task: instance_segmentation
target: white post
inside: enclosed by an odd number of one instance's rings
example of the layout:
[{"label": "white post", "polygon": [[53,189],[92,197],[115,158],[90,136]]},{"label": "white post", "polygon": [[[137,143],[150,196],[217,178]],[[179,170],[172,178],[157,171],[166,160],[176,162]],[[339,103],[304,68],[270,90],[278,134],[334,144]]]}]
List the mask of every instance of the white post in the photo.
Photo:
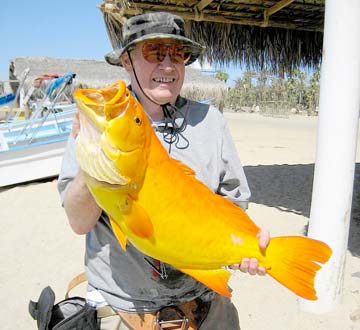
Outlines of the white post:
[{"label": "white post", "polygon": [[320,85],[320,107],[318,127],[317,150],[309,229],[309,236],[326,242],[333,249],[333,254],[328,263],[318,273],[316,280],[316,285],[318,300],[313,302],[300,299],[300,310],[315,313],[324,313],[329,312],[335,308],[337,304],[341,304],[345,263],[350,222],[352,196],[359,116],[360,94],[360,0],[326,0],[325,7],[325,19],[323,57]]}]

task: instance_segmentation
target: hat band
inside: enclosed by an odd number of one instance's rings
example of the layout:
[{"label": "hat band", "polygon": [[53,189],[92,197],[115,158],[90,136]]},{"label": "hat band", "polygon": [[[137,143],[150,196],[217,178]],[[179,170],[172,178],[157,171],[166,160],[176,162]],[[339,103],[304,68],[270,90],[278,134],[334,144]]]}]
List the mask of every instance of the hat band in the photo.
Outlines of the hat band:
[{"label": "hat band", "polygon": [[170,35],[184,37],[184,35],[181,30],[177,29],[172,26],[155,26],[150,29],[146,29],[138,31],[138,32],[131,35],[127,38],[127,42],[125,43],[129,43],[135,41],[140,38],[149,34],[153,35],[156,34],[164,34],[169,35],[170,38],[172,36]]}]

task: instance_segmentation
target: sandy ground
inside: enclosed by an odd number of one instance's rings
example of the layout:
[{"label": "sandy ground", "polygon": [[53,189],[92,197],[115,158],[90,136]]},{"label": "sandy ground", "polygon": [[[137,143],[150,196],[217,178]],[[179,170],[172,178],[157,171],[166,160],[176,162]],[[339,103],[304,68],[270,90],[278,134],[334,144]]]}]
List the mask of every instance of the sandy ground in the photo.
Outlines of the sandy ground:
[{"label": "sandy ground", "polygon": [[[22,185],[0,190],[0,218],[3,226],[0,233],[1,251],[0,281],[1,329],[36,329],[35,323],[26,311],[29,299],[37,300],[42,288],[49,285],[54,289],[58,301],[63,298],[68,281],[83,270],[84,237],[73,234],[68,224],[57,193],[55,180]],[[273,235],[288,234],[303,234],[309,219],[315,153],[317,117],[293,116],[286,118],[274,118],[251,114],[226,112],[225,116],[228,120],[253,193],[253,198],[248,212],[257,224],[267,227]],[[297,297],[269,277],[254,277],[234,271],[230,284],[233,289],[233,300],[239,310],[241,330],[326,330],[337,330],[360,329],[360,195],[355,188],[353,212],[345,272],[343,301],[333,312],[323,315],[315,315],[299,311]],[[85,287],[81,285],[74,293],[83,294]],[[356,183],[360,177],[360,168],[356,169]]]}]

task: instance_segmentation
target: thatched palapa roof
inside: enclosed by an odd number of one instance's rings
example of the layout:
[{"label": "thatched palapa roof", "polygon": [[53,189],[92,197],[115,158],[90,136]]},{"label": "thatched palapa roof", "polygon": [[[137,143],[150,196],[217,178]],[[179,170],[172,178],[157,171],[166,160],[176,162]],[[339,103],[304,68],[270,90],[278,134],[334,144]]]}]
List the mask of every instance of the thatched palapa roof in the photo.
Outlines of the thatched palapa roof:
[{"label": "thatched palapa roof", "polygon": [[105,0],[99,7],[103,14],[108,33],[114,48],[121,46],[121,26],[125,18],[138,14],[153,11],[168,11],[182,16],[185,20],[189,37],[205,45],[207,50],[203,57],[209,61],[224,64],[231,62],[245,65],[254,68],[267,68],[277,72],[290,71],[295,67],[302,65],[317,66],[321,60],[325,4],[325,0],[177,0]]}]

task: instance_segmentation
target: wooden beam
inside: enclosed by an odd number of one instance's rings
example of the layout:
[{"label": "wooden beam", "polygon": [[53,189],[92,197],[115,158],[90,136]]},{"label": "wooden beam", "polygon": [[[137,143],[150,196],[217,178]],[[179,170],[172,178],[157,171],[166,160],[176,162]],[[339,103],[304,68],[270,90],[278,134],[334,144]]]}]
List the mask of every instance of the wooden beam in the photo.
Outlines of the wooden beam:
[{"label": "wooden beam", "polygon": [[296,0],[281,0],[276,4],[268,9],[265,10],[267,18],[268,17],[272,15],[283,8],[287,6]]},{"label": "wooden beam", "polygon": [[[220,6],[218,9],[208,7],[203,10],[204,14],[209,11],[219,14],[221,14],[232,11],[234,15],[238,13],[245,13],[248,15],[263,15],[265,10],[269,10],[277,5],[270,7],[265,7],[268,1],[260,4],[249,4],[239,3],[235,0],[231,3],[227,2],[221,2],[212,0],[213,5]],[[141,6],[141,8],[149,8],[161,6],[165,6],[164,10],[169,7],[168,11],[172,10],[173,7],[178,7],[178,10],[192,11],[197,6],[196,4],[200,2],[196,0],[188,0],[178,1],[175,5],[162,2],[153,3],[153,2],[134,0],[131,5],[126,7],[128,9],[135,9]],[[292,7],[284,12],[284,16],[287,16],[290,9],[293,17],[305,15],[307,16],[310,14],[323,16],[324,6],[313,4],[294,2]],[[118,10],[124,7],[119,6],[119,0],[104,0],[104,3],[97,6],[104,9],[104,5],[110,8],[118,8]],[[187,5],[180,6],[179,3]]]},{"label": "wooden beam", "polygon": [[269,8],[264,11],[264,21],[262,26],[266,28],[269,24],[269,17],[283,8],[295,1],[296,0],[282,0],[273,6]]},{"label": "wooden beam", "polygon": [[195,7],[200,11],[201,11],[208,5],[212,2],[214,1],[212,0],[201,0]]},{"label": "wooden beam", "polygon": [[[180,16],[189,21],[200,21],[220,23],[246,25],[264,27],[270,27],[292,29],[307,31],[313,31],[322,32],[323,30],[322,25],[304,21],[298,22],[288,22],[286,17],[277,17],[276,21],[274,20],[265,22],[261,17],[261,8],[258,12],[260,15],[256,15],[256,13],[228,10],[218,11],[209,7],[201,11],[194,7],[187,7],[165,4],[155,4],[147,2],[137,2],[135,7],[125,8],[120,8],[107,0],[107,6],[103,4],[99,6],[102,11],[113,15],[116,20],[119,20],[119,16],[131,16],[151,11],[164,11],[171,12]],[[283,8],[287,4],[295,0],[282,0],[275,5],[266,9],[272,14],[277,10],[280,10],[280,4]],[[206,0],[206,3],[210,4],[211,0]],[[205,4],[204,0],[199,3]]]},{"label": "wooden beam", "polygon": [[[181,10],[181,7],[164,5],[157,5],[155,4],[150,6],[145,4],[137,3],[137,9],[123,9],[124,15],[135,15],[147,12],[158,11],[165,11],[173,13],[178,15],[182,17],[186,20],[195,21],[199,21],[198,17],[195,13],[187,11]],[[260,19],[254,19],[240,18],[235,16],[227,17],[220,14],[203,14],[200,20],[207,22],[211,22],[233,24],[246,25],[264,27],[264,21]],[[292,29],[307,31],[322,31],[322,28],[308,28],[299,24],[291,23],[280,22],[270,21],[267,26],[270,27]]]}]

